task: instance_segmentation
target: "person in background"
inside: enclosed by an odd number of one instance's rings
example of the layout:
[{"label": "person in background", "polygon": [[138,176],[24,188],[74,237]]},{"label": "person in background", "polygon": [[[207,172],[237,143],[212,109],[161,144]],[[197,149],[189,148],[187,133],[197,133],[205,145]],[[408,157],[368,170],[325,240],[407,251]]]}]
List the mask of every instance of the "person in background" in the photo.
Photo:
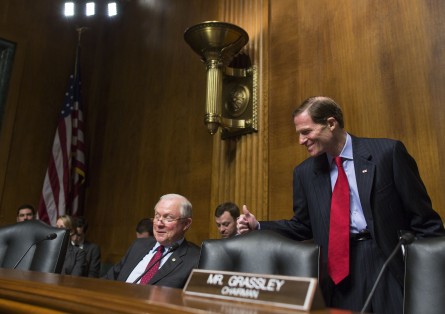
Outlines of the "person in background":
[{"label": "person in background", "polygon": [[101,252],[100,248],[97,244],[90,242],[86,240],[86,234],[88,230],[88,224],[84,217],[76,217],[76,226],[77,233],[73,244],[86,252],[86,265],[85,276],[90,277],[98,278],[99,277],[101,262]]},{"label": "person in background", "polygon": [[236,219],[240,216],[240,212],[239,208],[235,203],[231,202],[226,202],[218,205],[215,210],[215,222],[221,237],[222,238],[228,238],[237,235],[237,226]]},{"label": "person in background", "polygon": [[[177,194],[168,194],[161,197],[154,209],[153,229],[154,233],[153,237],[136,239],[130,247],[123,258],[119,262],[109,269],[103,278],[111,280],[124,281],[122,282],[164,286],[176,288],[183,288],[193,268],[196,268],[199,260],[200,252],[200,248],[194,244],[185,240],[185,234],[192,224],[192,205],[185,197]],[[148,272],[144,277],[144,272],[150,268],[155,272]]]},{"label": "person in background", "polygon": [[151,219],[149,218],[145,218],[141,220],[140,220],[137,225],[136,228],[136,237],[139,238],[147,238],[151,236],[153,236],[153,223]]},{"label": "person in background", "polygon": [[17,210],[17,222],[21,222],[27,220],[32,220],[36,219],[36,212],[33,206],[28,204],[24,204],[20,206],[19,206]]},{"label": "person in background", "polygon": [[58,218],[55,225],[59,228],[68,229],[70,236],[70,241],[68,246],[64,263],[62,269],[61,274],[63,275],[84,276],[86,267],[86,252],[73,244],[77,236],[76,227],[75,223],[71,217],[67,215],[63,215]]},{"label": "person in background", "polygon": [[[342,110],[333,99],[322,96],[307,98],[293,113],[293,120],[300,144],[306,148],[310,156],[293,170],[293,216],[290,220],[268,221],[258,222],[244,205],[243,213],[238,220],[238,231],[242,233],[257,229],[274,230],[296,240],[313,239],[321,248],[321,271],[320,284],[327,306],[355,311],[361,310],[385,262],[397,246],[401,231],[408,231],[419,237],[431,237],[444,235],[444,228],[440,216],[433,210],[430,198],[422,181],[415,161],[402,142],[390,139],[362,138],[352,135],[345,131]],[[382,276],[371,302],[365,312],[398,314],[403,312],[403,297],[404,263],[400,250]]]}]

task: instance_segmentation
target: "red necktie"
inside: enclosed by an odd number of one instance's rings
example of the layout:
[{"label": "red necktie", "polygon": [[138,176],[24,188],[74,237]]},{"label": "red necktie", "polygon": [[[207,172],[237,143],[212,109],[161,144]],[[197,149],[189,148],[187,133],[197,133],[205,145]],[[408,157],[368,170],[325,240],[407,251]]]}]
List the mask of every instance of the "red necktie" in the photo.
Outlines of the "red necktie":
[{"label": "red necktie", "polygon": [[349,187],[346,174],[342,166],[342,158],[337,156],[335,160],[338,170],[338,177],[333,190],[330,215],[330,225],[328,251],[328,273],[336,285],[349,275],[349,249],[350,202]]},{"label": "red necktie", "polygon": [[[158,270],[160,265],[162,255],[164,248],[161,244],[157,249],[156,253],[154,255],[151,259],[146,268],[147,270],[150,266],[151,268],[141,279],[140,284],[142,285],[146,285],[151,279]],[[154,267],[152,265],[155,263]]]}]

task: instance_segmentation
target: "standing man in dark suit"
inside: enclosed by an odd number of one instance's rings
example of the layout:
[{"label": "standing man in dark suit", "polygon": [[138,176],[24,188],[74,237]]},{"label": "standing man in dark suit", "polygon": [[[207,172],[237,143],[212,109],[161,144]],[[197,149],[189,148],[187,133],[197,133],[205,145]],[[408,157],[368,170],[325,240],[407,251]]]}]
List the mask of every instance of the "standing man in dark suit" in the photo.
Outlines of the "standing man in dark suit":
[{"label": "standing man in dark suit", "polygon": [[[311,156],[294,169],[293,178],[293,204],[294,216],[289,220],[260,222],[244,207],[237,226],[240,234],[255,229],[271,229],[297,240],[313,239],[321,248],[321,266],[320,283],[327,306],[358,311],[362,308],[385,261],[397,245],[401,231],[410,231],[418,237],[429,237],[443,235],[444,231],[441,219],[433,209],[425,187],[420,177],[416,163],[399,140],[359,138],[349,134],[344,130],[343,114],[339,106],[331,98],[319,96],[306,99],[292,114],[296,130],[299,135],[299,144],[304,145]],[[328,267],[330,234],[335,229],[331,209],[331,201],[337,177],[346,177],[347,192],[345,197],[347,222],[346,240],[347,268],[339,279],[332,275],[331,269],[339,264]],[[367,312],[386,313],[403,313],[403,283],[404,267],[402,254],[399,252],[381,279]],[[338,168],[333,159],[337,156],[341,157]],[[336,248],[334,253],[340,253]]]},{"label": "standing man in dark suit", "polygon": [[[113,266],[107,273],[104,278],[132,283],[136,282],[141,283],[140,277],[144,272],[161,245],[165,249],[164,256],[160,261],[159,269],[146,284],[172,287],[177,288],[183,288],[193,268],[197,266],[200,252],[200,248],[192,243],[186,241],[185,236],[186,231],[190,228],[192,221],[192,204],[184,197],[177,194],[168,194],[161,197],[154,209],[153,229],[154,233],[154,237],[136,239],[120,262]],[[169,253],[169,249],[178,246],[174,251]]]},{"label": "standing man in dark suit", "polygon": [[101,262],[101,252],[100,247],[96,244],[86,240],[86,234],[88,230],[88,223],[84,217],[77,217],[76,220],[77,229],[76,227],[77,233],[76,238],[73,244],[86,252],[86,265],[85,276],[88,277],[97,278],[99,277]]}]

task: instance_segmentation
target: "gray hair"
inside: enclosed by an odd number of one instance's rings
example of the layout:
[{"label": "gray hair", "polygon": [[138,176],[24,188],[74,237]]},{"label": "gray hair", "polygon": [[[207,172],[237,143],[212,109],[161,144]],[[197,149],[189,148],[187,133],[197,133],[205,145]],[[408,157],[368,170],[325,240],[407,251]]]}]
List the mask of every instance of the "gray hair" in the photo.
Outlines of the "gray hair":
[{"label": "gray hair", "polygon": [[180,202],[180,212],[181,218],[192,218],[192,205],[188,199],[181,195],[170,193],[172,194],[168,194],[161,196],[158,202],[155,207],[156,208],[160,200],[175,200]]}]

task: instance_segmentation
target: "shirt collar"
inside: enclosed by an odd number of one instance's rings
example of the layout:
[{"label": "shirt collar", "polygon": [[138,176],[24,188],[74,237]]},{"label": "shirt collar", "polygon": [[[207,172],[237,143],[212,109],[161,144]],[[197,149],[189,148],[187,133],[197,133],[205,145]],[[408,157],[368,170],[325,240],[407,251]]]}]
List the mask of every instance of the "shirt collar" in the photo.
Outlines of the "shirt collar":
[{"label": "shirt collar", "polygon": [[[343,158],[343,159],[352,160],[353,160],[352,140],[350,135],[347,132],[346,135],[346,141],[344,146],[339,156]],[[329,164],[331,165],[335,156],[333,156],[327,153],[327,156]]]},{"label": "shirt collar", "polygon": [[[158,243],[157,241],[154,247],[153,247],[151,251],[154,252],[155,252],[160,245],[159,241]],[[181,239],[175,242],[179,245],[177,246],[180,246],[184,240],[184,238]],[[167,249],[168,249],[172,246],[167,246],[169,247],[165,247],[164,250]]]}]

